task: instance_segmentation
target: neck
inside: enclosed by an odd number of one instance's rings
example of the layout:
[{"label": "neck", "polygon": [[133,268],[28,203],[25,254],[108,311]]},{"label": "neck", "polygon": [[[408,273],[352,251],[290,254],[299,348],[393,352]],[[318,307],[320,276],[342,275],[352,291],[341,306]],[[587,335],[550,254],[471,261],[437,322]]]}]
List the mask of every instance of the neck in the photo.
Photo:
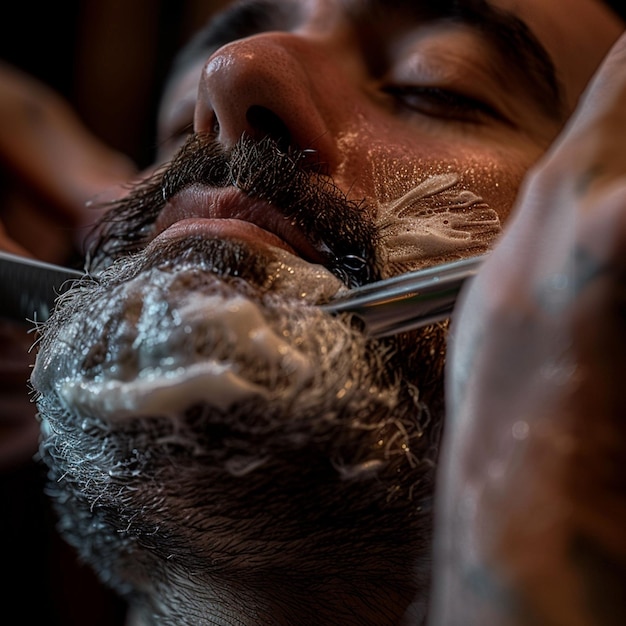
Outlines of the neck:
[{"label": "neck", "polygon": [[207,587],[196,585],[188,576],[181,579],[176,587],[162,588],[145,602],[131,608],[126,626],[285,626],[296,623],[300,626],[330,626],[339,623],[346,626],[398,626],[405,623],[424,624],[427,597],[422,588],[421,602],[410,604],[415,595],[415,586],[406,584],[407,579],[415,577],[407,573],[403,581],[391,578],[389,574],[378,576],[376,582],[363,580],[358,573],[348,576],[338,571],[329,573],[325,578],[309,582],[304,591],[292,572],[283,572],[279,577],[265,576],[261,587],[267,592],[253,594],[251,590],[257,586],[238,584],[236,590],[220,590],[219,596],[207,592]]}]

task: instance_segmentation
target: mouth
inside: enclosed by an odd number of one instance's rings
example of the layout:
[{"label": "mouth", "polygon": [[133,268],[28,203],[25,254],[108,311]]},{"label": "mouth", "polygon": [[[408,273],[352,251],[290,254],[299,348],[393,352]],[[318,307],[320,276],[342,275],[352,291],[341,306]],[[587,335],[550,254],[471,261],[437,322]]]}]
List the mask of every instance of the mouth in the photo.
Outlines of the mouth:
[{"label": "mouth", "polygon": [[154,234],[150,246],[157,246],[164,242],[194,237],[239,241],[251,247],[271,247],[280,249],[313,264],[328,265],[330,253],[324,244],[312,241],[306,233],[291,219],[282,214],[274,205],[266,201],[251,198],[236,188],[211,188],[198,184],[193,184],[178,193],[168,201],[158,216],[154,226]]},{"label": "mouth", "polygon": [[[361,217],[361,204],[349,203],[337,188],[311,183],[302,176],[281,187],[264,174],[235,188],[228,180],[244,180],[234,174],[225,181],[196,176],[172,167],[168,176],[155,176],[114,207],[100,237],[100,246],[94,254],[98,280],[68,298],[56,309],[58,324],[47,334],[50,350],[40,359],[36,377],[42,386],[58,394],[67,409],[112,420],[117,416],[152,415],[161,411],[174,416],[197,402],[225,410],[233,404],[267,396],[269,405],[285,393],[282,380],[296,396],[318,373],[317,351],[303,357],[301,347],[322,337],[344,336],[349,346],[357,331],[344,320],[327,314],[317,306],[348,289],[358,269],[343,273],[342,259],[375,259],[371,223]],[[169,408],[151,402],[159,397]]]}]

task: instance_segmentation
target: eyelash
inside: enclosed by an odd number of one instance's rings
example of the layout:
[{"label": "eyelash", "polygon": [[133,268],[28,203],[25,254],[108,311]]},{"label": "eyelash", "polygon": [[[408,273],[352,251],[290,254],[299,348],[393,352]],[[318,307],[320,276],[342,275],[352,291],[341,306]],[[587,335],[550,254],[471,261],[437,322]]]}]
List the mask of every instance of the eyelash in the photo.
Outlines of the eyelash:
[{"label": "eyelash", "polygon": [[501,114],[487,103],[451,90],[434,87],[428,87],[409,85],[390,85],[383,88],[383,92],[391,96],[401,108],[406,109],[432,117],[454,121],[476,123],[484,121],[486,117],[503,121]]}]

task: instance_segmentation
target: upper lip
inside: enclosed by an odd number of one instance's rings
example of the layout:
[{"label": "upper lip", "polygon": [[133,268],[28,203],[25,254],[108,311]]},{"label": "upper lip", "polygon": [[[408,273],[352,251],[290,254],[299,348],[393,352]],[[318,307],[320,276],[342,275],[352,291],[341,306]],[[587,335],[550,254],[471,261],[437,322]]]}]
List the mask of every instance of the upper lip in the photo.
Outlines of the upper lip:
[{"label": "upper lip", "polygon": [[297,226],[294,220],[289,219],[274,205],[259,199],[253,199],[234,187],[215,188],[194,184],[179,192],[168,201],[157,218],[155,225],[155,236],[167,229],[171,225],[184,219],[196,218],[213,219],[237,219],[251,223],[277,236],[305,260],[314,263],[328,262],[328,252],[324,253],[323,248],[315,244],[310,236]]}]

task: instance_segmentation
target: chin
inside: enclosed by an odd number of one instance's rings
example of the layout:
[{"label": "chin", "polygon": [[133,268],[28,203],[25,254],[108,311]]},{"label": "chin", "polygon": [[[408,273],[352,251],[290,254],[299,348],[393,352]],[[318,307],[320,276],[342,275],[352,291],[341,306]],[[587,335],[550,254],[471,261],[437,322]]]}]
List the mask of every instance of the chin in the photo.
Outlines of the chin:
[{"label": "chin", "polygon": [[[346,606],[346,596],[361,606],[368,594],[389,598],[372,604],[359,624],[394,624],[409,610],[419,615],[428,586],[433,480],[442,416],[441,385],[445,324],[397,338],[377,340],[363,334],[353,319],[331,317],[316,307],[346,288],[327,270],[267,243],[259,245],[200,237],[182,240],[163,238],[154,241],[143,253],[114,263],[95,280],[85,280],[66,293],[49,321],[41,329],[32,383],[42,424],[41,457],[50,471],[49,493],[58,509],[62,533],[105,582],[142,610],[164,617],[162,623],[206,623],[165,618],[185,610],[214,611],[239,597],[242,607],[256,606],[247,619],[217,623],[308,623],[288,597],[298,597],[300,605]],[[194,600],[180,595],[181,581]],[[281,599],[275,589],[287,589]]]}]

